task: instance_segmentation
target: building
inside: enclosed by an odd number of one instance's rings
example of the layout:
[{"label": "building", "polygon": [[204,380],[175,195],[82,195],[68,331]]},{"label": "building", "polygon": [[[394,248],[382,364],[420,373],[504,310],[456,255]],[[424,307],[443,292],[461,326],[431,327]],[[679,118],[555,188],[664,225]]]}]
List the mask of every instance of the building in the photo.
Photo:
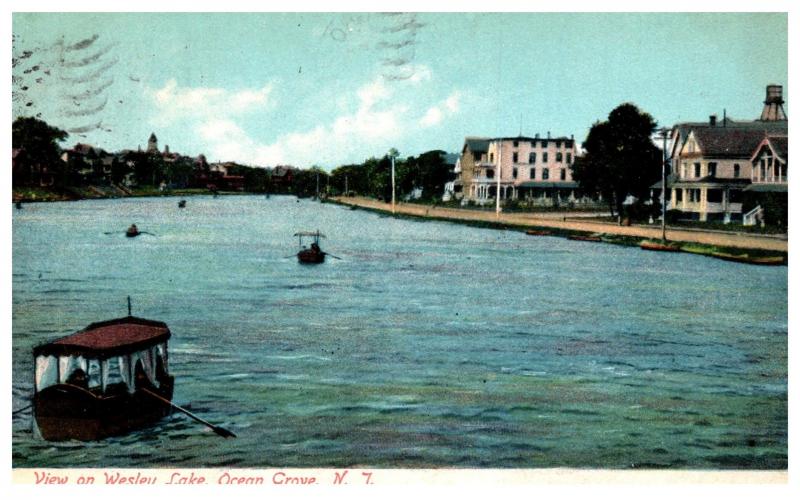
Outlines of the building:
[{"label": "building", "polygon": [[682,123],[674,126],[671,135],[672,148],[670,153],[672,169],[670,180],[670,208],[681,212],[685,218],[703,221],[741,221],[748,208],[744,202],[744,193],[753,184],[755,155],[768,136],[786,137],[788,124],[784,110],[781,87],[777,85],[768,85],[761,118],[753,121],[735,121],[725,117],[719,122],[715,115],[710,116],[709,121],[700,123]]},{"label": "building", "polygon": [[158,154],[159,152],[158,145],[158,141],[156,135],[152,132],[148,140],[148,144],[146,152],[150,154]]},{"label": "building", "polygon": [[782,135],[772,135],[764,138],[756,149],[751,159],[752,168],[751,183],[744,191],[745,201],[749,201],[748,205],[749,210],[743,214],[743,225],[753,225],[767,221],[778,226],[784,226],[788,218],[788,136]]},{"label": "building", "polygon": [[533,137],[510,137],[490,138],[466,137],[458,165],[460,169],[454,182],[454,196],[462,195],[462,203],[473,202],[481,205],[495,202],[498,186],[501,201],[514,200],[526,200],[536,205],[551,206],[577,199],[577,184],[572,179],[571,166],[578,154],[574,138],[560,137],[541,138],[538,134]]}]

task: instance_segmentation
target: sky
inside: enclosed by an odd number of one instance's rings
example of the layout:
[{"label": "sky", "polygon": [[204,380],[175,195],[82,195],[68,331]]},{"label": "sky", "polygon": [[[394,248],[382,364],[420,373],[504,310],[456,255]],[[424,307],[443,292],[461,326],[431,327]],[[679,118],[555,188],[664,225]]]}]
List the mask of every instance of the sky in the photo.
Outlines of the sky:
[{"label": "sky", "polygon": [[407,13],[336,13],[100,13],[13,13],[12,115],[36,116],[71,133],[65,147],[81,141],[110,150],[145,148],[151,131],[157,135],[160,147],[192,156],[202,153],[211,161],[232,161],[259,166],[289,164],[300,167],[321,166],[326,169],[383,155],[394,146],[404,157],[435,149],[458,152],[466,136],[570,135],[582,142],[591,126],[622,102],[633,102],[664,127],[683,121],[702,121],[712,114],[746,120],[759,118],[767,84],[784,85],[785,111],[789,111],[787,13]]}]

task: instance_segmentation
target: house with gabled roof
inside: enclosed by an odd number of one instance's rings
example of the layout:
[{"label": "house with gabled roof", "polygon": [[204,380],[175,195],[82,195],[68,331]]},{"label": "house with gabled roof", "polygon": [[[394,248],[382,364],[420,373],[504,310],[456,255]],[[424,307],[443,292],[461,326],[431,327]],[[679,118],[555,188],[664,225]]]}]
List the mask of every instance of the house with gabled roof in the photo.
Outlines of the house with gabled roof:
[{"label": "house with gabled roof", "polygon": [[780,86],[770,85],[767,89],[767,97],[761,119],[750,121],[735,121],[725,117],[719,122],[713,114],[707,122],[682,123],[674,126],[671,135],[671,151],[670,202],[670,208],[682,212],[686,218],[707,221],[719,220],[724,222],[741,221],[744,213],[749,207],[744,206],[744,193],[752,183],[754,154],[768,135],[787,135],[787,122],[783,110]]}]

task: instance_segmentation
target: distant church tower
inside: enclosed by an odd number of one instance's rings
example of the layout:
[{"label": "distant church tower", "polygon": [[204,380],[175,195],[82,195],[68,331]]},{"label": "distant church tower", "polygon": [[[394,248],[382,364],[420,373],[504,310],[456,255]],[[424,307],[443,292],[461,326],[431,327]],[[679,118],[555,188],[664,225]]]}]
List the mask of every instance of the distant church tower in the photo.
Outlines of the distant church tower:
[{"label": "distant church tower", "polygon": [[147,154],[148,153],[157,153],[159,152],[158,147],[158,143],[156,135],[152,132],[148,140]]},{"label": "distant church tower", "polygon": [[783,107],[784,101],[782,97],[782,85],[767,85],[766,98],[764,102],[764,107],[760,119],[762,121],[783,121],[787,120]]}]

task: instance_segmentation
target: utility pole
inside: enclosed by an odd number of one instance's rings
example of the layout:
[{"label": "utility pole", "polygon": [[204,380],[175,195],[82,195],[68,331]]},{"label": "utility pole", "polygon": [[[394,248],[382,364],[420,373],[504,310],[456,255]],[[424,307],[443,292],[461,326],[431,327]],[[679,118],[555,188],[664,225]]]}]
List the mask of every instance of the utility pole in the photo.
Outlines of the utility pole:
[{"label": "utility pole", "polygon": [[396,201],[395,200],[395,159],[399,153],[395,148],[391,148],[388,154],[391,159],[391,178],[392,192],[391,203],[392,213],[395,214],[396,210],[395,205]]}]

